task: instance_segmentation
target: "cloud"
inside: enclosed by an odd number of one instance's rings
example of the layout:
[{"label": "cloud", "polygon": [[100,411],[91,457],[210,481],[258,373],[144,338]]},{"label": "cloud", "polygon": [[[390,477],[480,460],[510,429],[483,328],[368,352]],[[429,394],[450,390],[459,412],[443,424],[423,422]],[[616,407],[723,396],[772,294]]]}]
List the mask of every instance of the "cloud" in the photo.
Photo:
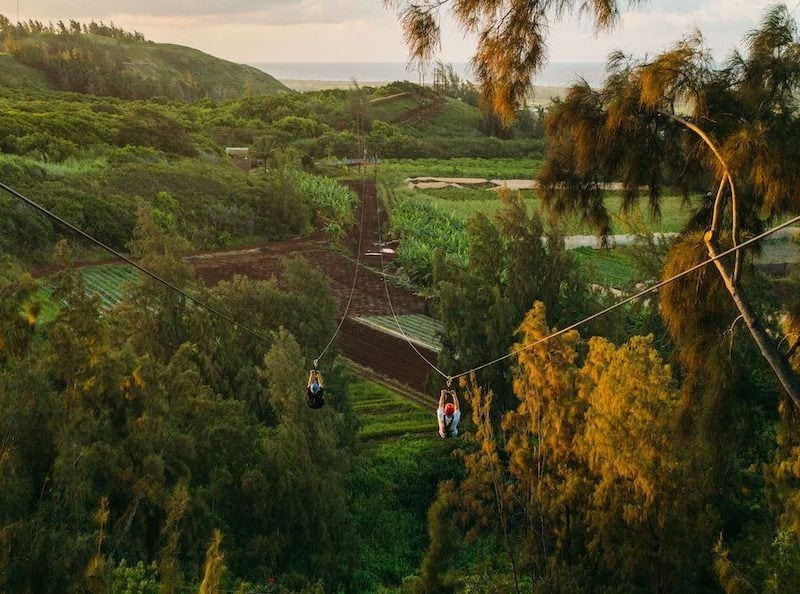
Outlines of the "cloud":
[{"label": "cloud", "polygon": [[[22,19],[37,18],[42,21],[65,19],[112,21],[125,28],[139,30],[152,40],[185,44],[236,61],[404,61],[407,55],[394,11],[385,9],[381,0],[85,0],[76,3],[63,0],[20,0],[20,15]],[[772,0],[646,0],[631,7],[621,0],[622,18],[614,31],[594,35],[589,18],[569,18],[552,26],[548,37],[549,57],[552,62],[603,62],[610,51],[617,49],[639,56],[657,53],[698,28],[717,58],[724,58],[748,31],[756,27]],[[448,61],[468,61],[474,49],[474,39],[464,36],[449,19],[445,19],[441,57]],[[0,11],[14,19],[17,0],[0,0]]]},{"label": "cloud", "polygon": [[[118,0],[114,1],[84,0],[79,3],[67,2],[63,0],[44,0],[27,7],[22,3],[20,15],[21,19],[34,18],[44,20],[73,18],[77,20],[109,20],[124,15],[128,17],[183,18],[214,19],[221,24],[239,23],[281,25],[317,23],[338,23],[377,16],[386,13],[378,0],[265,0],[261,1],[245,0]],[[6,8],[6,14],[15,17],[15,7]],[[6,7],[11,3],[5,0]]]}]

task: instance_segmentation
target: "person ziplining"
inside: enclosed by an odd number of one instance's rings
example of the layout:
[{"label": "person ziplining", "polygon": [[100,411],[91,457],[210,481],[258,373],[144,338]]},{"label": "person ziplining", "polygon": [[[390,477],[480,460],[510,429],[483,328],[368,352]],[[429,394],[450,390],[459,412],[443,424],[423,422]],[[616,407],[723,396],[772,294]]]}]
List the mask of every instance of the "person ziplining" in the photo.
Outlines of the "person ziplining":
[{"label": "person ziplining", "polygon": [[306,393],[308,406],[313,409],[321,409],[325,404],[325,398],[324,400],[325,391],[321,374],[315,368],[310,371]]},{"label": "person ziplining", "polygon": [[[461,378],[511,358],[572,330],[657,290],[689,274],[758,242],[782,229],[800,223],[800,216],[796,216],[712,256],[653,285],[623,299],[597,312],[534,341],[523,345],[501,356],[459,373],[450,375],[446,373],[429,360],[417,349],[400,324],[391,301],[383,258],[382,241],[380,237],[380,208],[378,205],[378,242],[381,259],[381,274],[391,312],[398,330],[410,347],[431,369],[448,381],[448,390],[442,390],[437,415],[440,420],[440,436],[457,435],[457,426],[460,419],[460,411],[457,397],[449,388],[450,381]],[[0,181],[0,188],[60,224],[180,295],[207,312],[231,323],[234,329],[245,332],[266,343],[271,341],[263,334],[256,331],[224,312],[189,293],[112,248],[4,183]],[[359,234],[358,259],[355,266],[353,281],[347,305],[336,330],[322,352],[315,360],[314,369],[310,371],[307,392],[314,395],[314,407],[309,398],[309,406],[320,409],[324,404],[324,389],[321,377],[316,367],[316,362],[327,351],[340,331],[348,313],[354,295],[360,262],[364,217],[363,198]],[[454,403],[445,402],[445,392],[451,393]]]},{"label": "person ziplining", "polygon": [[459,401],[456,392],[449,385],[441,390],[437,410],[438,429],[441,439],[454,438],[458,436],[458,426],[461,416]]}]

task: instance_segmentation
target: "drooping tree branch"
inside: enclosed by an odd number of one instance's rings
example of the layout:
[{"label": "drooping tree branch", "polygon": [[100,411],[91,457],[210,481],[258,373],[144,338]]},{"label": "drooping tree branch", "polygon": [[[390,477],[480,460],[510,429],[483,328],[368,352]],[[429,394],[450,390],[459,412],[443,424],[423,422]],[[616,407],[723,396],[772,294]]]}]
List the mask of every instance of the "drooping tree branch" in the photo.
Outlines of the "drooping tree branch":
[{"label": "drooping tree branch", "polygon": [[719,188],[715,200],[711,227],[703,236],[709,255],[714,259],[714,263],[726,287],[758,347],[762,355],[772,369],[781,384],[798,408],[800,408],[800,381],[792,369],[787,357],[783,356],[755,315],[739,284],[739,251],[735,252],[737,257],[733,275],[730,274],[721,260],[717,258],[717,240],[725,207],[724,200],[725,185],[730,189],[732,214],[732,238],[734,245],[737,245],[738,222],[734,183],[729,167],[715,144],[703,130],[696,125],[674,114],[663,112],[662,113],[697,134],[711,150],[719,162],[722,172]]}]

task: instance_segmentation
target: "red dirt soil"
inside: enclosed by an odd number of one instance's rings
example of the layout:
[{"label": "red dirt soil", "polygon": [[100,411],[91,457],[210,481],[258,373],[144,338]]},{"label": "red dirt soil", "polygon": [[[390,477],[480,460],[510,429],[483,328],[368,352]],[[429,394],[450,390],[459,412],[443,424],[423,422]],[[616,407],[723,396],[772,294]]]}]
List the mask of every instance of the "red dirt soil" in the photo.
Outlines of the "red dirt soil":
[{"label": "red dirt soil", "polygon": [[[340,304],[340,316],[344,311],[352,286],[358,242],[358,226],[350,232],[348,241],[353,257],[333,251],[322,236],[271,243],[257,248],[199,255],[188,258],[198,277],[206,284],[211,286],[236,274],[258,279],[277,277],[281,274],[284,259],[302,255],[331,279],[331,291]],[[348,358],[389,378],[422,391],[430,369],[403,340],[348,319],[343,325],[336,344]],[[377,230],[378,218],[376,189],[373,180],[344,183],[358,194],[364,207],[361,259],[368,266],[380,271],[380,262]],[[362,266],[359,271],[354,294],[348,317],[391,314],[381,275]],[[403,288],[390,284],[389,289],[396,314],[426,313],[426,304],[424,299]],[[424,350],[425,356],[435,361],[437,354]],[[384,262],[389,263],[392,254],[384,254]]]}]

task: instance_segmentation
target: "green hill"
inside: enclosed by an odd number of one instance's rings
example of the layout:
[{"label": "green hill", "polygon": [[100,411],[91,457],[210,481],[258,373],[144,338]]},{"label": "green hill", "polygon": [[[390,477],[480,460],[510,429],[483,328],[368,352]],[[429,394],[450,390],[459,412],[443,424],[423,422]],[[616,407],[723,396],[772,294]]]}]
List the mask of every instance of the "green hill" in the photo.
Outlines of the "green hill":
[{"label": "green hill", "polygon": [[0,60],[0,85],[22,88],[45,88],[126,98],[147,98],[159,96],[190,101],[203,98],[229,99],[260,95],[293,92],[273,77],[253,67],[227,61],[186,46],[156,43],[129,35],[112,37],[94,33],[65,33],[54,30],[29,31],[6,27],[0,30],[0,39],[7,52]]},{"label": "green hill", "polygon": [[10,55],[6,53],[0,53],[0,86],[10,87],[19,89],[52,90],[56,89],[56,85],[41,71],[18,62]]}]

